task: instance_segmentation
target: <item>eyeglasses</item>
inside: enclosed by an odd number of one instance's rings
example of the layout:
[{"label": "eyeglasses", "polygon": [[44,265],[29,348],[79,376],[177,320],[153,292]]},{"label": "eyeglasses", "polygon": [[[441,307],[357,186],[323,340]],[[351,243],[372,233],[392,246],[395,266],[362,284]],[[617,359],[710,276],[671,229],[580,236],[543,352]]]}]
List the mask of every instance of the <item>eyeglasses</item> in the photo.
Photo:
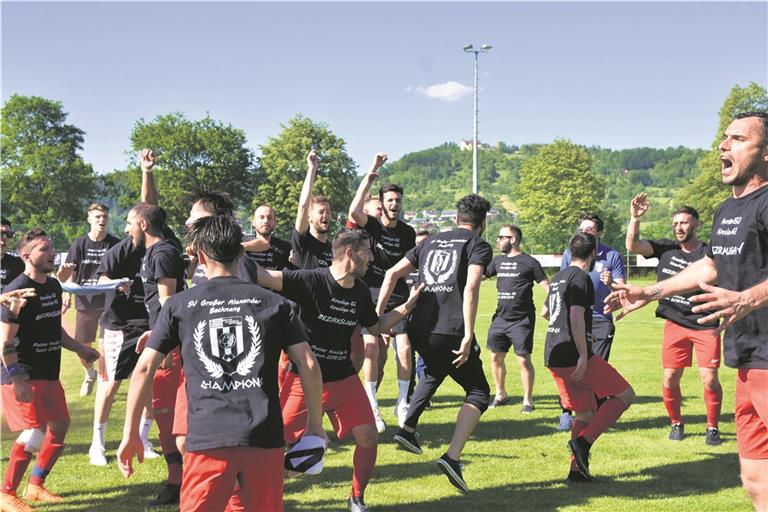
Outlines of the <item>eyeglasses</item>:
[{"label": "eyeglasses", "polygon": [[11,230],[6,230],[8,231],[0,231],[0,237],[8,238],[12,238],[15,236],[15,232]]},{"label": "eyeglasses", "polygon": [[509,239],[513,238],[512,236],[500,235],[498,235],[497,237],[497,241],[499,239]]}]

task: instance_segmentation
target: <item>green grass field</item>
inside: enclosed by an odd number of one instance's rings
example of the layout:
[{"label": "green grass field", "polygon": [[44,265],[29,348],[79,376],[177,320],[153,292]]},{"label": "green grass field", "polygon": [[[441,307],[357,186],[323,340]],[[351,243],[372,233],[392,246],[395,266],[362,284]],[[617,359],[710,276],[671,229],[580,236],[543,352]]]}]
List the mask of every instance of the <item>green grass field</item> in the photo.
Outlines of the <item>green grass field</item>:
[{"label": "green grass field", "polygon": [[[618,322],[611,362],[635,388],[638,398],[616,426],[599,439],[592,450],[591,469],[596,482],[569,486],[563,482],[568,470],[567,434],[555,430],[559,413],[556,388],[543,363],[544,320],[538,320],[534,353],[537,378],[534,390],[535,412],[529,415],[519,413],[521,387],[515,361],[509,361],[508,389],[514,398],[513,405],[487,411],[464,451],[464,475],[472,491],[465,496],[456,492],[434,463],[446,448],[463,395],[460,388],[448,379],[435,397],[433,408],[424,413],[419,429],[425,454],[419,457],[397,449],[392,437],[397,430],[392,412],[396,396],[396,380],[391,351],[379,397],[388,430],[380,439],[377,467],[366,495],[366,502],[375,511],[496,511],[519,510],[599,511],[666,510],[682,511],[753,510],[741,487],[733,418],[734,371],[723,367],[721,374],[724,391],[723,413],[720,428],[725,444],[714,448],[704,445],[705,413],[697,369],[687,371],[682,382],[687,438],[677,443],[667,440],[669,425],[661,399],[660,347],[662,324],[648,307]],[[100,510],[113,512],[145,510],[144,504],[155,494],[165,473],[162,458],[140,464],[130,481],[122,478],[113,459],[122,431],[126,385],[120,392],[108,430],[109,467],[90,467],[87,454],[91,436],[93,398],[77,397],[83,373],[73,354],[65,351],[62,377],[67,393],[72,421],[65,452],[46,482],[48,487],[66,498],[66,503],[35,510],[70,511]],[[351,482],[352,444],[331,442],[323,474],[286,481],[285,504],[288,511],[344,511]],[[493,390],[488,352],[484,348],[485,337],[495,305],[495,282],[483,283],[477,330],[484,350],[482,359]],[[9,438],[6,430],[2,445],[5,467]],[[543,303],[543,292],[536,286],[536,304]]]}]

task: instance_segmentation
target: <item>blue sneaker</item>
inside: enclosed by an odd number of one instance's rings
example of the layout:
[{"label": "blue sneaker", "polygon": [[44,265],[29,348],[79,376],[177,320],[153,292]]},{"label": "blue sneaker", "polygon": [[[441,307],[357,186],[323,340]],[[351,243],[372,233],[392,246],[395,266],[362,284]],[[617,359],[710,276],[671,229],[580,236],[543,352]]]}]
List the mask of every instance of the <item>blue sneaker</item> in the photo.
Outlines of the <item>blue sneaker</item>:
[{"label": "blue sneaker", "polygon": [[559,424],[556,428],[560,431],[571,431],[574,421],[574,417],[568,412],[563,412],[559,418]]}]

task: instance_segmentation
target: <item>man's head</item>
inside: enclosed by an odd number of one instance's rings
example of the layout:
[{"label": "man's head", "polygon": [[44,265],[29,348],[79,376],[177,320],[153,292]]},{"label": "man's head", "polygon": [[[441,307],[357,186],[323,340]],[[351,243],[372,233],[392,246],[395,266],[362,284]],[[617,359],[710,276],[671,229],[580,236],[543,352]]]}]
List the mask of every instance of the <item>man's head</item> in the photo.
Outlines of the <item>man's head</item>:
[{"label": "man's head", "polygon": [[768,112],[748,112],[737,115],[725,130],[723,141],[719,145],[722,179],[723,184],[735,186],[743,186],[755,176],[768,178]]},{"label": "man's head", "polygon": [[604,221],[596,214],[585,212],[579,216],[579,225],[577,229],[577,233],[589,233],[597,238],[601,238],[604,230]]},{"label": "man's head", "polygon": [[39,228],[34,228],[22,234],[18,244],[18,251],[20,256],[27,266],[27,268],[32,267],[38,272],[45,274],[52,272],[55,268],[56,251],[52,242],[45,232]]},{"label": "man's head", "polygon": [[377,218],[381,217],[382,213],[382,204],[381,200],[377,197],[368,197],[365,202],[363,207],[363,211],[366,215],[370,215]]},{"label": "man's head", "polygon": [[686,243],[696,237],[696,232],[700,225],[698,212],[692,207],[688,206],[680,206],[673,212],[672,223],[672,227],[676,241],[681,244]]},{"label": "man's head", "polygon": [[87,221],[91,228],[91,231],[99,233],[106,231],[109,220],[109,209],[106,205],[95,202],[89,205],[87,209]]},{"label": "man's head", "polygon": [[350,274],[355,278],[361,278],[366,274],[368,267],[373,260],[369,237],[366,231],[358,230],[345,230],[340,231],[333,240],[332,247],[334,263],[341,262],[350,266]]},{"label": "man's head", "polygon": [[309,209],[309,223],[318,234],[327,234],[330,228],[331,216],[331,208],[329,199],[325,196],[321,195],[317,195],[311,197]]},{"label": "man's head", "polygon": [[497,238],[497,245],[501,252],[505,254],[509,253],[514,248],[519,248],[522,238],[522,232],[519,227],[512,225],[505,225],[500,228]]},{"label": "man's head", "polygon": [[416,231],[415,236],[415,242],[417,245],[419,244],[428,238],[432,234],[429,230],[423,229],[421,230]]},{"label": "man's head", "polygon": [[589,262],[594,258],[597,245],[597,238],[590,233],[584,232],[579,232],[570,239],[569,244],[569,249],[571,253],[572,260],[577,261]]},{"label": "man's head", "polygon": [[200,217],[188,226],[186,241],[190,250],[198,254],[203,253],[206,259],[215,261],[229,267],[233,265],[242,254],[242,248],[241,244],[243,236],[242,229],[230,215],[210,215]]},{"label": "man's head", "polygon": [[484,198],[475,194],[470,194],[463,197],[456,203],[457,211],[457,224],[462,225],[462,224],[469,225],[480,234],[484,231],[487,212],[490,210],[490,203]]},{"label": "man's head", "polygon": [[258,235],[265,237],[270,237],[272,234],[277,224],[276,217],[273,208],[268,205],[260,205],[254,210],[252,218],[252,227]]},{"label": "man's head", "polygon": [[163,227],[165,223],[165,214],[160,207],[146,203],[139,203],[130,210],[127,216],[126,222],[125,233],[131,237],[135,247],[144,247],[146,243],[146,236],[161,237]]},{"label": "man's head", "polygon": [[228,194],[208,191],[197,191],[191,197],[192,205],[188,219],[184,223],[188,227],[198,219],[202,217],[214,215],[224,215],[234,217],[235,207]]},{"label": "man's head", "polygon": [[403,188],[395,184],[386,184],[379,189],[379,198],[381,202],[382,214],[390,220],[397,219],[402,208]]},{"label": "man's head", "polygon": [[10,221],[6,218],[2,217],[0,221],[0,257],[4,256],[6,252],[6,244],[13,238],[15,234],[12,229]]}]

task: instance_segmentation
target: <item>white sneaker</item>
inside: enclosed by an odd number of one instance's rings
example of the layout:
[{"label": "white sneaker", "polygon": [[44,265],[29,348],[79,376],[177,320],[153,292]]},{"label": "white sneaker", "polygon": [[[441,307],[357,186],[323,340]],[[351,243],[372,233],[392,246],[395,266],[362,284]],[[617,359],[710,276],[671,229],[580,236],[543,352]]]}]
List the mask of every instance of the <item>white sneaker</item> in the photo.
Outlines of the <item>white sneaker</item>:
[{"label": "white sneaker", "polygon": [[409,403],[405,402],[396,405],[394,409],[394,414],[397,419],[399,427],[403,428],[406,419],[408,415]]},{"label": "white sneaker", "polygon": [[105,455],[105,450],[102,448],[97,446],[91,445],[89,452],[89,461],[91,465],[98,466],[107,466],[108,462]]},{"label": "white sneaker", "polygon": [[79,396],[82,397],[88,396],[92,393],[97,377],[97,372],[95,368],[91,368],[86,371],[86,375],[80,389]]},{"label": "white sneaker", "polygon": [[377,430],[379,434],[383,434],[386,430],[386,425],[381,415],[379,408],[374,408],[373,411],[375,421]]},{"label": "white sneaker", "polygon": [[153,459],[161,457],[161,455],[155,451],[153,446],[151,442],[147,440],[148,441],[142,441],[144,445],[144,459]]}]

